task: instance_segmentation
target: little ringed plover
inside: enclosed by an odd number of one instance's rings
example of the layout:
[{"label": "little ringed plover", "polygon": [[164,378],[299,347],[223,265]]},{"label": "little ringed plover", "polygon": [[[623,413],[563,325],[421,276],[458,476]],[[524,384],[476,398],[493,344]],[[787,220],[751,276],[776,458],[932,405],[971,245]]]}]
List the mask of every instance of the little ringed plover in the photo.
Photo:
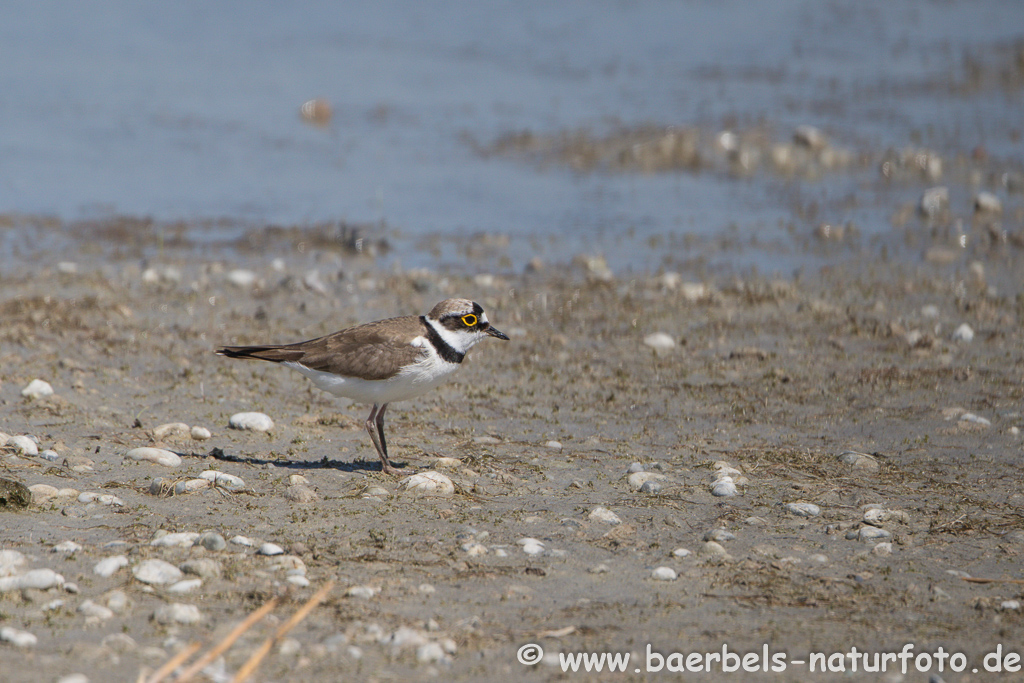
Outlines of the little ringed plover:
[{"label": "little ringed plover", "polygon": [[480,304],[464,299],[448,299],[438,303],[427,315],[396,317],[355,326],[311,340],[283,345],[228,346],[216,350],[217,354],[231,358],[257,359],[279,363],[299,371],[321,389],[338,396],[373,405],[365,425],[380,458],[384,473],[394,474],[398,472],[389,462],[384,430],[384,416],[390,402],[412,399],[439,385],[456,371],[469,349],[487,336],[508,341],[507,336],[490,325]]}]

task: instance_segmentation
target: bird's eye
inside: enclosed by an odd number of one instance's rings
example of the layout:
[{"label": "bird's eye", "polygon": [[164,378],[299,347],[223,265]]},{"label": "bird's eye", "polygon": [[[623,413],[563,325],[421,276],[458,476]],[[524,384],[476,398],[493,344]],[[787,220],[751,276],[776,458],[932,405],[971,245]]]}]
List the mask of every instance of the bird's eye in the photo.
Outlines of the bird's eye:
[{"label": "bird's eye", "polygon": [[469,314],[462,316],[461,321],[468,327],[472,327],[476,325],[478,321],[477,315],[472,314]]}]

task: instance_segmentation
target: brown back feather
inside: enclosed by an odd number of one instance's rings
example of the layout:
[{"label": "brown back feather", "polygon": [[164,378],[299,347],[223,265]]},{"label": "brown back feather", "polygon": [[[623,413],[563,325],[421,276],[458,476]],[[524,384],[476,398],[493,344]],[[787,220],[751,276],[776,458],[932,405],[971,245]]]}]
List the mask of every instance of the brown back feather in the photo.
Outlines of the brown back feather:
[{"label": "brown back feather", "polygon": [[[403,366],[420,360],[425,350],[410,345],[411,341],[425,331],[417,316],[408,316],[363,324],[311,340],[285,345],[235,346],[219,348],[218,354],[233,358],[249,358],[277,362],[296,362],[315,370],[351,377],[356,376],[374,380],[388,379],[396,375]],[[408,325],[413,320],[417,323],[412,334],[395,334],[385,328],[398,322]]]}]

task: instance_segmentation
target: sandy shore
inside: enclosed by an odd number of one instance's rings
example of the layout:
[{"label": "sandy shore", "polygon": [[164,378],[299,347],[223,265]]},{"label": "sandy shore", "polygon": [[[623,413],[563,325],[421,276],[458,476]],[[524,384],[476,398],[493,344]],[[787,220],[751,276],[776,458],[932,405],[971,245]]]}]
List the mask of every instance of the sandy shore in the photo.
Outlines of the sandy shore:
[{"label": "sandy shore", "polygon": [[[62,576],[51,587],[11,589],[0,594],[0,625],[35,635],[34,646],[1,645],[7,681],[44,681],[79,672],[93,680],[134,680],[194,641],[209,647],[274,595],[282,604],[224,654],[222,669],[233,673],[278,625],[330,579],[337,585],[260,665],[255,680],[561,680],[557,653],[632,652],[628,673],[602,674],[603,681],[648,678],[647,646],[662,655],[710,651],[785,653],[786,663],[819,653],[863,651],[963,652],[969,667],[947,680],[982,680],[982,657],[996,647],[1019,650],[1020,580],[1024,537],[1024,495],[1020,492],[1022,365],[1019,250],[986,262],[913,265],[857,260],[785,280],[731,277],[699,282],[670,274],[619,278],[594,264],[477,277],[379,268],[369,259],[325,249],[315,279],[296,250],[279,246],[281,262],[232,250],[200,252],[166,246],[145,264],[130,249],[114,259],[71,250],[3,277],[0,430],[34,437],[46,457],[4,448],[0,477],[17,482],[112,495],[116,504],[57,496],[2,508],[7,556],[6,574],[49,568]],[[217,344],[300,340],[381,316],[423,312],[448,295],[474,298],[513,341],[478,345],[453,383],[389,412],[392,459],[410,474],[436,469],[454,481],[452,496],[417,496],[383,473],[362,425],[367,408],[324,395],[286,368],[221,359],[211,352]],[[132,574],[149,558],[199,571],[200,586],[147,585]],[[245,488],[215,487],[177,496],[159,493],[210,469],[241,477]],[[257,545],[154,546],[163,532],[245,536]],[[231,414],[264,411],[277,425],[269,434],[228,429]],[[127,451],[143,446],[165,447],[182,458],[174,468],[124,458]],[[785,672],[747,674],[753,680],[813,680],[805,665],[790,663]],[[717,471],[727,466],[739,496],[712,496]],[[516,654],[528,642],[543,646],[544,662],[524,667]],[[156,427],[177,422],[210,430],[206,441]],[[197,623],[181,623],[165,608],[175,602],[198,608]],[[29,400],[20,393],[37,377],[52,385],[53,395]],[[96,563],[122,554],[127,562],[107,577],[94,573]],[[255,553],[264,541],[281,546],[285,559]],[[847,673],[842,680],[879,680],[878,674]]]}]

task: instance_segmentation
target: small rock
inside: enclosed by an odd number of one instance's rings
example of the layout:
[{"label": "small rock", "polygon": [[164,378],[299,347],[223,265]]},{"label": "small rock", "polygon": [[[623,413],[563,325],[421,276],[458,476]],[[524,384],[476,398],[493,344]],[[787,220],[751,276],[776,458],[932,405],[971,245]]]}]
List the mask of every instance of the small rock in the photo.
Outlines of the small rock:
[{"label": "small rock", "polygon": [[892,537],[891,533],[887,530],[872,526],[862,526],[855,534],[855,538],[862,541],[867,541]]},{"label": "small rock", "polygon": [[693,553],[689,550],[684,548],[677,548],[672,551],[672,556],[679,558],[686,557]]},{"label": "small rock", "polygon": [[106,494],[98,492],[88,491],[80,493],[77,498],[78,502],[85,503],[96,503],[102,505],[107,505],[124,506],[124,502],[119,498],[111,494]]},{"label": "small rock", "polygon": [[1021,611],[1021,602],[1018,600],[1005,600],[1000,603],[1000,610],[1005,611]]},{"label": "small rock", "polygon": [[723,556],[727,555],[727,552],[723,546],[717,542],[713,541],[707,541],[702,545],[700,552],[701,555],[710,556]]},{"label": "small rock", "polygon": [[734,482],[729,478],[721,480],[714,483],[711,488],[712,495],[719,497],[732,497],[738,495],[738,490]]},{"label": "small rock", "polygon": [[202,584],[202,580],[198,578],[193,579],[184,579],[176,582],[167,587],[167,592],[177,594],[187,593],[200,588]]},{"label": "small rock", "polygon": [[449,655],[444,650],[440,643],[436,642],[430,642],[420,645],[417,649],[416,658],[419,663],[444,663],[450,660]]},{"label": "small rock", "polygon": [[284,549],[280,546],[274,543],[266,542],[261,545],[256,553],[266,556],[284,555]]},{"label": "small rock", "polygon": [[675,340],[668,334],[661,332],[657,332],[645,336],[643,340],[644,345],[648,346],[656,351],[661,352],[670,350],[676,346]]},{"label": "small rock", "polygon": [[655,481],[665,480],[666,476],[660,473],[641,471],[631,473],[627,477],[627,483],[631,489],[637,491],[641,490],[644,485],[650,482]]},{"label": "small rock", "polygon": [[108,557],[96,563],[93,568],[93,572],[98,575],[104,577],[110,577],[121,568],[129,565],[128,558],[124,555],[119,555]]},{"label": "small rock", "polygon": [[27,386],[22,389],[21,396],[31,399],[37,399],[53,395],[54,391],[51,385],[46,381],[39,379],[33,379]]},{"label": "small rock", "polygon": [[651,480],[645,482],[640,488],[641,493],[652,495],[657,495],[664,489],[664,482]]},{"label": "small rock", "polygon": [[532,556],[544,554],[545,549],[544,542],[534,538],[524,538],[518,540],[517,544],[521,546],[524,553]]},{"label": "small rock", "polygon": [[678,577],[676,571],[669,567],[661,566],[653,570],[651,575],[652,579],[659,581],[675,581]]},{"label": "small rock", "polygon": [[63,585],[65,581],[63,576],[48,568],[39,568],[30,570],[18,576],[3,577],[0,581],[0,592],[5,592],[11,590],[31,589],[44,590]]},{"label": "small rock", "polygon": [[462,550],[472,557],[484,555],[488,553],[487,547],[480,543],[476,542],[467,542],[462,545]]},{"label": "small rock", "polygon": [[[174,484],[173,491],[174,495],[186,495],[208,489],[213,485],[210,480],[198,479],[190,479],[183,481],[179,481]],[[164,482],[160,477],[151,481],[150,492],[159,495],[162,491]],[[153,490],[156,486],[156,491]]]},{"label": "small rock", "polygon": [[7,446],[13,448],[17,454],[21,455],[34,456],[39,455],[38,446],[34,440],[28,436],[24,435],[11,436],[7,443]]},{"label": "small rock", "polygon": [[248,288],[253,286],[257,280],[257,276],[253,271],[245,269],[235,269],[228,272],[226,276],[226,280],[233,285],[242,288]]},{"label": "small rock", "polygon": [[55,545],[51,551],[56,552],[71,554],[82,550],[82,545],[70,540],[65,540]]},{"label": "small rock", "polygon": [[152,447],[140,447],[128,451],[125,456],[130,459],[138,461],[150,462],[167,467],[176,467],[181,465],[181,458],[176,454],[170,451],[164,449]]},{"label": "small rock", "polygon": [[143,561],[133,569],[133,574],[136,579],[144,583],[159,585],[174,583],[182,579],[183,575],[181,571],[173,565],[163,560],[157,559],[149,559]]},{"label": "small rock", "polygon": [[73,673],[62,677],[57,680],[57,683],[91,683],[85,674],[79,673]]},{"label": "small rock", "polygon": [[953,341],[968,343],[972,341],[975,335],[974,331],[967,323],[963,323],[952,333],[951,337]]},{"label": "small rock", "polygon": [[1002,213],[1003,209],[1001,201],[994,193],[983,191],[977,194],[974,199],[974,210],[978,213],[993,213],[995,214]]},{"label": "small rock", "polygon": [[706,533],[703,540],[708,541],[725,542],[735,540],[737,536],[725,529],[717,528]]},{"label": "small rock", "polygon": [[285,498],[293,502],[301,504],[306,504],[315,501],[318,497],[316,491],[309,486],[300,484],[286,487],[284,494]]},{"label": "small rock", "polygon": [[199,536],[196,542],[196,544],[201,546],[207,550],[214,552],[223,551],[226,547],[226,542],[221,534],[213,532],[206,532]]},{"label": "small rock", "polygon": [[116,614],[124,614],[130,606],[130,602],[126,594],[120,590],[114,590],[107,594],[106,603],[108,608],[109,608]]},{"label": "small rock", "polygon": [[880,464],[877,459],[870,455],[853,451],[846,451],[839,454],[838,459],[844,464],[854,469],[865,471],[878,471],[880,468]]},{"label": "small rock", "polygon": [[203,557],[188,560],[182,563],[179,568],[184,573],[200,577],[201,579],[210,580],[216,579],[220,577],[222,573],[222,568],[219,562],[210,558]]},{"label": "small rock", "polygon": [[157,547],[190,547],[194,545],[199,536],[197,532],[180,532],[176,533],[169,533],[158,535],[150,542],[150,546]]},{"label": "small rock", "polygon": [[828,145],[826,135],[819,129],[813,126],[804,124],[797,127],[793,136],[793,141],[797,144],[813,151],[818,151],[823,149]]},{"label": "small rock", "polygon": [[206,470],[199,475],[199,478],[209,481],[214,485],[232,491],[244,490],[246,484],[240,477],[226,473],[213,470]]},{"label": "small rock", "polygon": [[0,641],[8,642],[17,647],[31,647],[37,645],[38,638],[32,633],[11,627],[2,627],[0,630]]},{"label": "small rock", "polygon": [[256,543],[251,539],[247,537],[239,535],[236,535],[229,540],[230,543],[247,547],[255,547]]},{"label": "small rock", "polygon": [[622,521],[620,517],[612,511],[602,506],[598,506],[592,510],[588,517],[591,520],[605,523],[613,525],[618,525],[622,523]]},{"label": "small rock", "polygon": [[919,209],[922,215],[928,218],[934,218],[949,208],[949,189],[943,186],[928,188],[923,194],[920,201]]},{"label": "small rock", "polygon": [[784,507],[789,512],[792,514],[803,517],[816,517],[820,515],[821,511],[820,507],[812,503],[802,502],[797,502],[793,503],[786,503]]},{"label": "small rock", "polygon": [[600,574],[609,573],[610,569],[607,564],[601,563],[591,568],[588,571],[593,574]]},{"label": "small rock", "polygon": [[153,616],[154,620],[161,624],[166,625],[174,623],[185,624],[194,624],[202,621],[202,615],[199,609],[194,605],[178,603],[171,603],[160,607],[155,611]]},{"label": "small rock", "polygon": [[871,553],[877,556],[884,556],[891,555],[893,551],[893,546],[891,542],[880,542],[873,547]]},{"label": "small rock", "polygon": [[544,447],[551,450],[560,451],[564,448],[563,447],[562,443],[556,440],[550,440],[544,443]]},{"label": "small rock", "polygon": [[158,440],[162,440],[171,437],[190,435],[190,428],[187,424],[179,422],[174,423],[168,423],[160,425],[153,429],[153,437]]},{"label": "small rock", "polygon": [[346,590],[345,595],[351,597],[356,597],[366,599],[370,599],[377,595],[381,590],[378,588],[367,586],[351,586]]},{"label": "small rock", "polygon": [[114,617],[114,612],[108,607],[96,603],[90,600],[85,600],[78,608],[78,612],[89,618],[97,620],[106,620]]},{"label": "small rock", "polygon": [[229,420],[229,427],[234,429],[267,432],[273,430],[275,426],[273,420],[266,414],[259,412],[243,412],[232,415]]},{"label": "small rock", "polygon": [[501,443],[500,439],[490,436],[479,436],[473,438],[473,442],[479,445],[496,445]]},{"label": "small rock", "polygon": [[450,478],[436,471],[427,471],[407,477],[400,482],[400,486],[407,491],[421,495],[449,496],[455,492],[454,484]]},{"label": "small rock", "polygon": [[193,426],[190,431],[190,435],[193,440],[201,441],[210,439],[212,435],[209,429],[201,426]]}]

